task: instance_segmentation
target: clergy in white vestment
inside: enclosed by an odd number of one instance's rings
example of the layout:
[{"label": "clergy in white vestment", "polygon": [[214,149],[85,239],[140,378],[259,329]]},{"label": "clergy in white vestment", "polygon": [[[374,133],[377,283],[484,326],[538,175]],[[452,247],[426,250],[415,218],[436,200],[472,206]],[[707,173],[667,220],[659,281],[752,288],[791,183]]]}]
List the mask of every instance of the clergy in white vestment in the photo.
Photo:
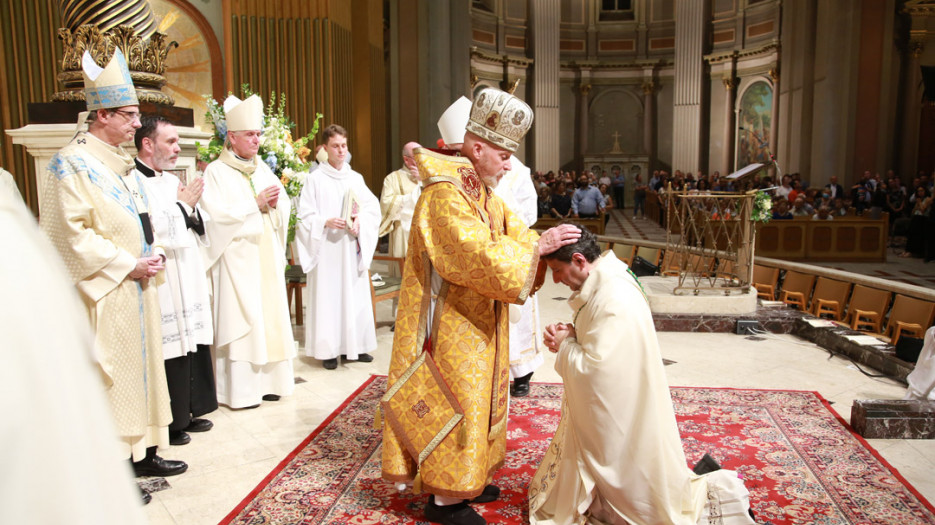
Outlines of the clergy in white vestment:
[{"label": "clergy in white vestment", "polygon": [[380,213],[379,202],[366,185],[362,176],[346,165],[347,133],[341,126],[329,125],[322,133],[329,159],[320,165],[313,177],[308,177],[299,201],[296,240],[299,261],[307,276],[308,302],[306,306],[305,355],[321,360],[325,369],[335,369],[341,356],[347,361],[371,362],[374,358],[369,354],[377,347],[370,287],[369,267],[376,247]]},{"label": "clergy in white vestment", "polygon": [[[511,395],[515,397],[523,397],[529,394],[529,383],[535,370],[544,362],[544,356],[539,344],[539,333],[540,329],[538,295],[532,295],[523,305],[509,305],[509,342],[510,374],[514,380],[510,390]],[[511,212],[520,218],[527,227],[531,228],[538,218],[538,196],[531,178],[531,170],[511,153],[510,162],[512,169],[504,174],[494,189],[494,193],[504,200]],[[469,119],[472,104],[467,98],[462,96],[451,105],[441,116],[437,125],[446,149],[459,150],[464,141],[465,128]]]},{"label": "clergy in white vestment", "polygon": [[[113,421],[101,383],[101,368],[95,361],[92,332],[85,309],[60,258],[38,228],[35,219],[19,195],[0,190],[0,243],[12,256],[0,257],[0,357],[5,365],[0,370],[0,382],[4,395],[0,396],[0,407],[5,423],[0,429],[0,465],[0,524],[136,525],[146,523],[140,507],[140,494],[126,464],[116,459],[121,456]],[[50,481],[54,477],[54,505],[50,500]]]},{"label": "clergy in white vestment", "polygon": [[232,408],[253,408],[264,400],[273,401],[294,392],[293,359],[296,353],[285,286],[286,244],[291,206],[282,184],[271,170],[257,155],[263,116],[262,99],[254,95],[244,100],[230,95],[224,102],[228,133],[227,142],[218,159],[207,166],[204,175],[204,188],[201,205],[211,218],[206,224],[206,233],[210,243],[205,250],[213,297],[215,369],[218,401]]},{"label": "clergy in white vestment", "polygon": [[610,251],[601,255],[595,236],[581,226],[580,240],[544,257],[556,283],[563,283],[573,291],[569,303],[575,313],[573,324],[553,324],[545,328],[544,344],[556,354],[555,368],[565,383],[561,420],[549,447],[529,487],[530,523],[543,525],[602,524],[754,524],[749,512],[749,494],[735,472],[721,469],[700,476],[689,469],[680,437],[648,301],[634,273]]},{"label": "clergy in white vestment", "polygon": [[16,183],[11,173],[0,167],[0,190],[19,198],[22,202],[22,196]]},{"label": "clergy in white vestment", "polygon": [[198,203],[203,191],[203,179],[197,178],[185,187],[176,175],[164,170],[174,169],[180,150],[178,132],[173,124],[161,117],[145,117],[134,138],[138,153],[135,164],[150,200],[151,220],[155,234],[166,254],[166,281],[158,287],[161,312],[163,353],[173,418],[169,428],[170,444],[186,445],[191,439],[187,431],[200,432],[211,430],[212,421],[197,418],[218,408],[210,346],[213,342],[213,325],[206,272],[200,248],[207,244],[204,224],[207,218]]},{"label": "clergy in white vestment", "polygon": [[139,177],[133,170],[133,159],[120,145],[132,139],[140,124],[137,98],[123,54],[117,49],[105,69],[100,68],[86,51],[83,62],[88,131],[81,130],[49,162],[40,202],[42,214],[41,224],[64,261],[73,282],[79,291],[95,333],[94,347],[121,442],[123,457],[134,459],[137,475],[171,475],[183,473],[188,468],[184,462],[164,460],[156,455],[156,448],[169,446],[168,427],[171,417],[161,343],[159,301],[156,286],[164,277],[164,256],[156,244],[149,215],[149,202]]},{"label": "clergy in white vestment", "polygon": [[[380,200],[382,219],[379,227],[378,236],[389,235],[389,255],[393,257],[405,258],[415,205],[421,193],[421,184],[418,171],[413,154],[413,149],[419,147],[418,143],[409,142],[404,147],[402,152],[404,167],[394,171],[386,176],[384,180]],[[390,271],[395,275],[399,275],[398,268],[394,266]]]},{"label": "clergy in white vestment", "polygon": [[908,389],[904,399],[909,400],[926,400],[935,401],[935,326],[931,326],[925,333],[923,340],[923,347],[913,370],[907,377]]}]

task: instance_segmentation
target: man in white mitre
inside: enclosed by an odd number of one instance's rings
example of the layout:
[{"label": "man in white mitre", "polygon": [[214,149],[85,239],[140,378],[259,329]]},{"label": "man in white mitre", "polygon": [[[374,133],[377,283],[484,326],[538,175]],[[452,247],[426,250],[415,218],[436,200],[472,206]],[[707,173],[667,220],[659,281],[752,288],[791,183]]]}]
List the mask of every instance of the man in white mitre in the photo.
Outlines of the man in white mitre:
[{"label": "man in white mitre", "polygon": [[171,445],[184,445],[191,441],[189,432],[204,432],[214,427],[210,420],[197,418],[218,408],[210,346],[213,342],[213,323],[206,272],[200,248],[207,244],[204,226],[207,214],[203,213],[199,204],[204,185],[203,178],[197,178],[185,187],[173,173],[165,171],[175,167],[180,152],[179,135],[174,125],[161,117],[146,116],[142,120],[142,125],[136,132],[134,139],[138,154],[134,164],[150,199],[150,212],[154,231],[166,254],[166,281],[158,287],[161,311],[163,353],[173,418],[168,430]]},{"label": "man in white mitre", "polygon": [[[545,360],[538,340],[539,326],[538,295],[533,295],[522,305],[511,304],[509,308],[510,332],[509,344],[510,362],[510,374],[514,381],[509,391],[513,397],[523,397],[529,394],[529,383],[534,372]],[[510,161],[512,169],[506,173],[494,189],[494,193],[504,200],[511,212],[520,218],[527,227],[531,228],[537,220],[537,206],[538,196],[532,181],[530,169],[511,154]],[[451,105],[442,115],[437,125],[446,149],[459,150],[464,141],[465,129],[469,119],[472,103],[467,98],[462,96]]]},{"label": "man in white mitre", "polygon": [[308,178],[299,199],[296,238],[298,258],[307,275],[308,301],[306,308],[306,355],[322,361],[325,369],[335,370],[342,355],[346,361],[372,362],[373,358],[370,354],[377,346],[370,288],[369,268],[376,247],[380,213],[379,202],[366,185],[362,176],[347,165],[347,132],[343,127],[332,124],[324,129],[322,134],[328,158],[316,171],[316,176]]},{"label": "man in white mitre", "polygon": [[573,292],[568,301],[575,314],[573,323],[558,323],[545,327],[544,344],[556,354],[555,369],[562,377],[564,388],[561,421],[529,488],[530,523],[534,525],[624,524],[709,525],[752,525],[748,492],[735,472],[721,469],[707,454],[699,465],[707,467],[708,473],[696,473],[688,468],[679,432],[648,300],[634,273],[609,250],[602,255],[594,234],[577,224],[581,234],[579,240],[543,256],[555,282],[567,285]]},{"label": "man in white mitre", "polygon": [[[404,167],[394,171],[385,177],[380,200],[382,219],[378,233],[380,237],[389,234],[389,255],[393,257],[405,258],[415,205],[421,193],[421,185],[419,173],[413,155],[413,149],[420,146],[415,142],[409,142],[403,147],[402,154]],[[396,266],[391,269],[395,276],[398,274]]]},{"label": "man in white mitre", "polygon": [[122,52],[118,48],[104,70],[97,65],[87,51],[82,55],[88,130],[77,132],[71,141],[49,161],[41,200],[41,225],[65,263],[70,276],[80,294],[95,333],[94,348],[120,440],[122,456],[133,460],[136,475],[173,476],[187,471],[185,462],[165,460],[156,454],[157,447],[168,447],[171,414],[163,360],[157,285],[162,279],[165,257],[156,245],[149,214],[149,203],[139,176],[133,172],[133,158],[120,145],[133,139],[140,115],[137,96]]},{"label": "man in white mitre", "polygon": [[218,401],[232,408],[255,408],[262,400],[273,401],[294,391],[293,359],[296,353],[285,286],[286,244],[291,206],[281,182],[257,155],[263,122],[263,102],[257,95],[242,100],[230,95],[224,103],[228,132],[226,143],[219,157],[206,168],[201,206],[211,218],[206,224],[206,234],[211,243],[206,249],[208,270],[212,284],[215,342],[215,363]]}]

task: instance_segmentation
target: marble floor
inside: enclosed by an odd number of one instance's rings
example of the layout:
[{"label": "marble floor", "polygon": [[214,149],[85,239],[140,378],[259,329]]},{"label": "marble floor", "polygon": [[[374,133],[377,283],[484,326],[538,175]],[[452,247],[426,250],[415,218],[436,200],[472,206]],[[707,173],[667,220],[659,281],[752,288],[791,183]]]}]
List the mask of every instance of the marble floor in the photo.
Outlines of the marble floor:
[{"label": "marble floor", "polygon": [[[334,371],[323,370],[319,362],[302,356],[295,360],[296,375],[302,382],[296,385],[296,395],[249,410],[221,409],[208,416],[216,425],[209,433],[193,434],[191,443],[159,452],[164,457],[189,462],[187,473],[167,479],[168,489],[153,493],[153,502],[144,509],[151,524],[214,525],[227,515],[268,473],[372,374],[386,374],[393,334],[389,329],[392,314],[389,302],[378,303],[378,347],[373,363],[343,363]],[[676,362],[666,367],[670,385],[809,390],[820,392],[846,421],[854,399],[900,399],[905,387],[892,381],[866,377],[845,359],[831,357],[822,349],[789,335],[770,335],[757,341],[731,334],[679,333],[658,333],[663,357]],[[935,502],[935,440],[870,440],[871,445],[929,500]],[[566,287],[548,282],[538,295],[542,322],[570,321],[571,312],[565,300],[570,292]],[[550,353],[546,362],[535,374],[533,381],[559,382]],[[296,327],[297,340],[304,341],[303,327]]]}]

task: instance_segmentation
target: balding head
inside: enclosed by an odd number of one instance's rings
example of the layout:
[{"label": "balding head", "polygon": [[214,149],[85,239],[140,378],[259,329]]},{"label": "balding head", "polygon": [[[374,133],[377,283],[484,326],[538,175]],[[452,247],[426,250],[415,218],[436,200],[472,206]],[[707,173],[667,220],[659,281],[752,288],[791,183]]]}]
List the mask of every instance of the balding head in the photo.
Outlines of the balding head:
[{"label": "balding head", "polygon": [[486,186],[492,189],[496,188],[505,173],[512,169],[510,161],[511,152],[504,148],[497,146],[485,139],[471,132],[467,132],[460,152],[472,162],[478,175]]},{"label": "balding head", "polygon": [[407,142],[402,149],[403,162],[405,167],[408,171],[412,181],[418,181],[420,177],[417,164],[414,158],[414,149],[421,147],[419,143],[415,142]]}]

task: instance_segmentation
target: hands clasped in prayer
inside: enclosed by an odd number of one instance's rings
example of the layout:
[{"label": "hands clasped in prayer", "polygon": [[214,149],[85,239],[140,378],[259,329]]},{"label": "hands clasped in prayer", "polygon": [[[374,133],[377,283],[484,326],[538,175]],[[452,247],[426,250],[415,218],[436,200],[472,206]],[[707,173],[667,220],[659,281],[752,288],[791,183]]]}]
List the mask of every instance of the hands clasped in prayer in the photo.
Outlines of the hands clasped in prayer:
[{"label": "hands clasped in prayer", "polygon": [[557,353],[563,341],[568,337],[576,337],[576,333],[574,325],[570,323],[555,323],[545,327],[543,337],[543,341],[546,347],[553,353]]},{"label": "hands clasped in prayer", "polygon": [[194,208],[200,199],[204,189],[204,180],[199,177],[186,186],[180,183],[178,188],[177,197],[179,201],[181,201]]},{"label": "hands clasped in prayer", "polygon": [[151,256],[139,258],[134,269],[128,275],[133,279],[143,281],[155,276],[157,273],[165,268],[164,262],[164,258],[158,255]]},{"label": "hands clasped in prayer", "polygon": [[261,212],[266,213],[268,212],[270,208],[274,208],[277,206],[280,190],[278,186],[272,185],[259,192],[256,198],[257,204]]}]

